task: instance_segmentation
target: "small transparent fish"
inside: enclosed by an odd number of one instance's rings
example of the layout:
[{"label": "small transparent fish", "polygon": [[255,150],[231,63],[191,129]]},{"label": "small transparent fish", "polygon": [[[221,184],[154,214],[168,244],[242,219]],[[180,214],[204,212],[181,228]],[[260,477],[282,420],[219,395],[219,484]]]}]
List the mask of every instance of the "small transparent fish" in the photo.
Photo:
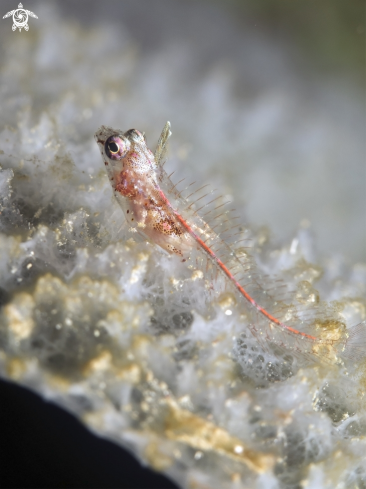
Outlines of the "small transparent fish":
[{"label": "small transparent fish", "polygon": [[221,274],[234,287],[251,311],[251,331],[261,344],[271,344],[309,358],[334,363],[343,358],[359,360],[366,356],[366,321],[350,329],[329,311],[319,308],[314,305],[302,307],[300,303],[294,306],[294,299],[283,282],[276,279],[272,280],[260,272],[253,257],[239,243],[245,239],[245,231],[236,225],[235,220],[225,208],[226,202],[221,202],[219,197],[211,199],[211,192],[202,194],[207,184],[192,192],[189,186],[178,192],[177,185],[181,182],[174,184],[164,170],[167,143],[171,134],[169,121],[164,127],[154,155],[147,146],[144,134],[135,129],[123,131],[103,126],[95,133],[95,139],[99,147],[115,197],[122,208],[131,231],[137,232],[167,252],[175,255],[188,264],[210,273]]}]

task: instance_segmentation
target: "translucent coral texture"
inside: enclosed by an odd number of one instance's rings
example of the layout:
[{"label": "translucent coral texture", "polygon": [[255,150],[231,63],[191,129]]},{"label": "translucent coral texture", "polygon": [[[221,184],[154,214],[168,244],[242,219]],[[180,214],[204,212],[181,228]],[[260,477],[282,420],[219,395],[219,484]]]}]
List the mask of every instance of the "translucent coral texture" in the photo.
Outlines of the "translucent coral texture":
[{"label": "translucent coral texture", "polygon": [[[115,201],[92,134],[102,124],[136,126],[153,141],[167,118],[177,117],[177,138],[172,149],[174,163],[192,173],[195,165],[187,159],[192,138],[197,144],[197,158],[208,161],[195,169],[198,178],[214,180],[223,156],[212,155],[216,147],[202,144],[207,133],[219,134],[229,117],[238,117],[222,70],[211,74],[192,88],[205,110],[201,138],[189,131],[194,113],[179,107],[173,88],[177,75],[163,61],[189,52],[189,45],[161,47],[147,59],[136,53],[125,31],[104,25],[83,30],[40,3],[39,18],[48,19],[23,37],[13,37],[4,46],[4,60],[1,74],[0,199],[0,375],[26,385],[75,414],[93,430],[132,450],[139,459],[169,476],[182,487],[239,488],[360,488],[365,484],[366,422],[366,363],[345,365],[311,364],[261,346],[251,334],[245,310],[234,293],[213,290],[203,271],[193,270],[127,231],[121,210]],[[274,242],[266,228],[248,223],[255,245],[252,253],[263,273],[275,273],[297,290],[298,298],[309,306],[321,300],[349,326],[366,319],[366,264],[347,265],[343,258],[317,256],[310,231],[304,225],[290,238]],[[264,121],[271,107],[276,120],[276,95],[270,101],[263,95],[246,115],[253,132],[252,142],[265,135]],[[238,130],[220,134],[231,141],[226,166],[243,154]],[[233,178],[225,180],[223,191],[241,199],[234,179],[244,179],[242,166],[232,163]],[[212,93],[221,118],[213,117]],[[312,152],[320,151],[316,133]],[[260,170],[247,176],[254,183]],[[352,234],[356,241],[361,236],[359,229]]]}]

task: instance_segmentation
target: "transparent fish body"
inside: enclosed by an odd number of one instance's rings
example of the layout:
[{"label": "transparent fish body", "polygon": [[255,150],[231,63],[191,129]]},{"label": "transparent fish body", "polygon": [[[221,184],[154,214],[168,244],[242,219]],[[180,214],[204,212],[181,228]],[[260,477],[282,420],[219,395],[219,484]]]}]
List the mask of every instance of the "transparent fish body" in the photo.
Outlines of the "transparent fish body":
[{"label": "transparent fish body", "polygon": [[168,122],[160,137],[155,154],[148,149],[144,135],[134,128],[125,132],[102,125],[95,135],[116,199],[122,208],[131,231],[140,234],[167,252],[176,255],[187,264],[205,271],[211,277],[221,275],[249,306],[250,331],[263,346],[270,344],[309,358],[333,363],[345,358],[361,359],[366,355],[366,322],[349,329],[330,308],[319,308],[314,304],[303,305],[281,280],[269,278],[258,269],[254,259],[240,242],[245,239],[245,230],[237,226],[229,211],[223,210],[226,204],[204,192],[206,185],[195,191],[190,192],[190,185],[185,190],[185,194],[177,189],[178,184],[174,184],[163,168],[168,140],[171,134]]}]

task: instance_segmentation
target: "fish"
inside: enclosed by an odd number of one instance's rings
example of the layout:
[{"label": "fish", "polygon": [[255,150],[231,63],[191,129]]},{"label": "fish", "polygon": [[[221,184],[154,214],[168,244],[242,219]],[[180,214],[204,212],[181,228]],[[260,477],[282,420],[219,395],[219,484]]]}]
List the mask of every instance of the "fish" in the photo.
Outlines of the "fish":
[{"label": "fish", "polygon": [[139,234],[165,252],[171,254],[192,268],[203,270],[209,278],[220,275],[232,288],[250,311],[249,329],[262,346],[272,345],[312,361],[338,363],[346,360],[361,361],[366,355],[366,320],[350,328],[331,309],[318,306],[316,302],[296,300],[296,296],[280,278],[267,276],[260,269],[247,247],[241,245],[250,238],[245,237],[248,233],[225,206],[229,203],[223,202],[221,197],[212,198],[212,191],[207,191],[208,183],[191,192],[192,183],[179,192],[178,187],[181,181],[174,184],[164,168],[171,129],[171,124],[167,122],[161,134],[154,154],[148,147],[145,134],[136,129],[124,131],[102,125],[96,132],[95,136],[115,198],[122,209],[131,232]]}]

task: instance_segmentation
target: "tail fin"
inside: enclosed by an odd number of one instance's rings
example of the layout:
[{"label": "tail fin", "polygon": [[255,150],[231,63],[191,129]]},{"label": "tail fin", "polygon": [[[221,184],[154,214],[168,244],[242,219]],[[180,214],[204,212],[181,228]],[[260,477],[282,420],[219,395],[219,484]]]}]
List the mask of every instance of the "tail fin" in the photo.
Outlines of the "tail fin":
[{"label": "tail fin", "polygon": [[356,325],[349,329],[348,333],[348,337],[344,344],[343,350],[341,351],[340,356],[355,363],[357,363],[365,359],[366,359],[366,320]]}]

